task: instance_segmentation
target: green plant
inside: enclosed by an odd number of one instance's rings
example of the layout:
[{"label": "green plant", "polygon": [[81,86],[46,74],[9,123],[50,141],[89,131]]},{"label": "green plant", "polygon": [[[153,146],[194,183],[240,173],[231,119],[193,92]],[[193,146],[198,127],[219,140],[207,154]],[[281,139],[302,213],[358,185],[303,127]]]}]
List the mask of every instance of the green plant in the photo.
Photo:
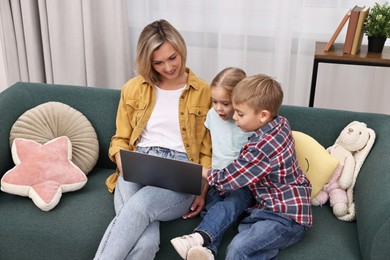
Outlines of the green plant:
[{"label": "green plant", "polygon": [[375,5],[371,8],[370,9],[368,16],[364,24],[364,33],[369,37],[379,37],[390,38],[390,6],[388,2],[386,2],[382,5],[378,4],[380,3],[375,3]]}]

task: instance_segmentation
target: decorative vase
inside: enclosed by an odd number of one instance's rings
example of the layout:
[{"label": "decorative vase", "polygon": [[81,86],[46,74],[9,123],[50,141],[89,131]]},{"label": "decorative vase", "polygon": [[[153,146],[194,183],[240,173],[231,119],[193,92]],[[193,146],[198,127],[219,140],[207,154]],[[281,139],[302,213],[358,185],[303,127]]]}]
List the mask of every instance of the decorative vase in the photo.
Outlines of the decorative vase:
[{"label": "decorative vase", "polygon": [[368,37],[368,52],[379,53],[381,53],[383,50],[385,42],[387,38],[383,37]]}]

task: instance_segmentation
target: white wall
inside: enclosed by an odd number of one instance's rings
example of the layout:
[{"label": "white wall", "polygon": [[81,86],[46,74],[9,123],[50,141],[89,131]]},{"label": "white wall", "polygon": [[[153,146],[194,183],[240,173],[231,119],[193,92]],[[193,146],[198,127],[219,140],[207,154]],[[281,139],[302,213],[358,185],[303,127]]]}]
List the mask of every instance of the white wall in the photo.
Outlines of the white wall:
[{"label": "white wall", "polygon": [[[390,68],[328,64],[320,63],[318,72],[315,107],[342,109],[367,112],[374,112],[390,114],[390,106],[387,99],[390,95]],[[305,17],[304,21],[315,21],[311,23],[304,22],[301,31],[297,32],[301,38],[299,48],[305,48],[304,52],[300,51],[300,57],[292,57],[300,60],[300,66],[292,69],[297,70],[298,75],[305,75],[294,82],[294,87],[286,98],[286,104],[307,106],[308,105],[314,50],[313,39],[320,41],[328,41],[331,35],[339,23],[339,19],[344,15],[346,7],[351,6],[352,1],[340,1],[336,8],[328,8],[324,0],[324,8],[318,8],[319,2],[310,7],[310,1],[305,2],[307,6],[303,15]],[[267,67],[268,60],[275,58],[272,56],[268,56],[261,52],[255,53],[248,52],[245,58],[241,53],[230,48],[227,53],[221,52],[215,52],[214,47],[193,45],[188,44],[189,58],[188,64],[200,77],[210,81],[223,64],[238,65],[245,68],[250,75],[262,70],[265,74],[271,68]],[[0,92],[8,87],[4,54],[2,37],[2,30],[0,26]],[[188,42],[191,43],[191,34],[193,30],[191,23],[185,24],[189,27],[182,27],[184,22],[182,20],[176,23]],[[143,19],[130,22],[141,28],[146,23]],[[366,1],[360,0],[355,3],[361,5],[373,5],[374,0]],[[345,28],[339,36],[336,42],[343,42],[345,35]],[[144,5],[143,1],[134,0],[132,5]],[[340,18],[330,20],[325,18],[333,14]],[[134,30],[132,38],[136,39],[140,31]],[[210,58],[206,64],[201,58],[206,56]],[[164,10],[158,10],[158,15],[164,15]],[[385,44],[390,46],[390,38]],[[363,44],[367,43],[365,36]],[[166,9],[171,11],[171,6]],[[133,53],[135,48],[130,48]],[[204,12],[200,8],[198,12]],[[195,33],[195,38],[199,35]],[[218,63],[216,58],[220,59]]]},{"label": "white wall", "polygon": [[363,112],[372,112],[390,114],[390,105],[389,101],[390,93],[390,67],[380,67],[349,65],[342,65],[319,63],[314,107],[318,107],[349,110]]}]

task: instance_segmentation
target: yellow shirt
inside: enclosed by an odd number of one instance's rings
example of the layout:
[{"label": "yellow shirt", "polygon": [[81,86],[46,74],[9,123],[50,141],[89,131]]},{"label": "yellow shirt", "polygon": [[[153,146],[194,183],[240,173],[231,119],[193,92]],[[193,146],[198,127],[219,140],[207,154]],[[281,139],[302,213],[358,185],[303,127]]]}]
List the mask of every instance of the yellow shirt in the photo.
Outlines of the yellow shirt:
[{"label": "yellow shirt", "polygon": [[[211,106],[210,89],[208,83],[197,77],[191,70],[187,68],[188,78],[187,84],[180,98],[179,105],[179,118],[180,130],[186,152],[190,161],[196,163],[200,163],[205,167],[209,168],[211,164],[211,140],[210,135],[204,124],[208,111]],[[149,119],[154,107],[156,97],[155,88],[151,85],[141,76],[138,76],[125,83],[122,89],[118,109],[116,121],[116,132],[111,141],[109,151],[109,156],[111,160],[115,162],[114,156],[120,149],[135,150],[135,144],[146,125]],[[106,184],[110,192],[114,190],[117,178],[117,172],[107,179]]]}]

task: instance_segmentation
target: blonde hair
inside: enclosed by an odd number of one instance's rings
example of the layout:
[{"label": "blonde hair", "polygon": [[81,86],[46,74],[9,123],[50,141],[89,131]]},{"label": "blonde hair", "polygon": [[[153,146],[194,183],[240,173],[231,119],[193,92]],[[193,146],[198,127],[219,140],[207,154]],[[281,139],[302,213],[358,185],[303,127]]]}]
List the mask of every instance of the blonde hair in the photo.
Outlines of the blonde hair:
[{"label": "blonde hair", "polygon": [[228,91],[230,95],[231,94],[234,88],[240,81],[246,77],[246,74],[242,69],[234,67],[229,67],[224,69],[217,74],[212,81],[210,86],[211,88],[216,87],[222,87]]},{"label": "blonde hair", "polygon": [[180,33],[168,22],[165,20],[157,20],[147,25],[142,31],[139,37],[137,45],[136,65],[136,69],[137,73],[144,77],[146,81],[150,82],[152,85],[157,84],[160,80],[160,75],[152,66],[152,56],[153,52],[161,47],[165,42],[169,42],[176,50],[181,57],[182,62],[180,70],[178,75],[182,75],[185,71],[185,68],[187,53],[186,45],[184,40]]},{"label": "blonde hair", "polygon": [[283,91],[280,85],[276,80],[269,76],[262,74],[258,74],[244,79],[237,84],[233,91],[232,95],[232,99],[234,104],[240,104],[245,103],[251,108],[258,112],[262,110],[269,110],[272,116],[276,116],[279,112],[279,110],[283,100]]}]

